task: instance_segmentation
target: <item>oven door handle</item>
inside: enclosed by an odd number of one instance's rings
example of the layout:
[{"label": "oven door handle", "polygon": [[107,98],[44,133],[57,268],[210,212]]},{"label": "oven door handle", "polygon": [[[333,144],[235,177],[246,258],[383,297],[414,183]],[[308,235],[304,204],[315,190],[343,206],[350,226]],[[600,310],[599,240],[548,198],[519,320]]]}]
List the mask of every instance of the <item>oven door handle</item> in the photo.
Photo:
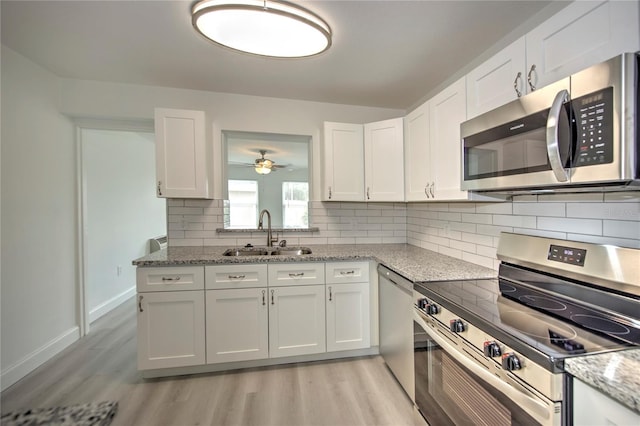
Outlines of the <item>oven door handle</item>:
[{"label": "oven door handle", "polygon": [[537,421],[544,425],[549,425],[553,424],[553,408],[546,404],[538,398],[524,393],[520,390],[515,388],[469,358],[436,332],[430,332],[429,328],[421,317],[422,314],[414,310],[414,314],[419,318],[418,324],[422,327],[429,337],[435,341],[440,347],[453,356],[454,359],[459,362],[465,367],[490,385],[503,393],[511,400],[518,405]]},{"label": "oven door handle", "polygon": [[568,101],[569,97],[568,91],[564,89],[557,93],[550,109],[546,126],[546,137],[547,153],[551,168],[556,178],[560,182],[567,182],[569,179],[569,175],[563,166],[560,151],[559,130],[561,113],[564,103]]}]

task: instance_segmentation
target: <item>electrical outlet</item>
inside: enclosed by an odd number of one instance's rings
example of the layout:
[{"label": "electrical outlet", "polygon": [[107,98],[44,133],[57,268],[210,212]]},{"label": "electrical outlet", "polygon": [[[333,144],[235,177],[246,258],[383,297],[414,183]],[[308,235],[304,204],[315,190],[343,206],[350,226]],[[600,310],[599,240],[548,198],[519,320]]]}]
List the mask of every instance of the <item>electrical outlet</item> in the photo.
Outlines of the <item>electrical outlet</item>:
[{"label": "electrical outlet", "polygon": [[118,265],[116,269],[117,273],[117,276],[121,276],[122,274],[122,266],[120,265]]}]

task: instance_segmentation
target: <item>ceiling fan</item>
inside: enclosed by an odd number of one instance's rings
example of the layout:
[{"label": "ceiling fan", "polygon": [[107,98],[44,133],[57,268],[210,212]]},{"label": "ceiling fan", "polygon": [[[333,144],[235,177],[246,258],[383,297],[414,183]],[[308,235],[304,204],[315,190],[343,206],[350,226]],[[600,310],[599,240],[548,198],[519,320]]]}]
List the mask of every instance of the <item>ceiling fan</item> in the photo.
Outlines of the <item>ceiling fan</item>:
[{"label": "ceiling fan", "polygon": [[262,157],[255,159],[254,164],[248,163],[242,163],[243,166],[253,167],[255,171],[259,174],[268,174],[273,171],[276,171],[277,169],[287,167],[286,165],[276,165],[274,161],[264,157],[268,151],[260,149],[259,153]]}]

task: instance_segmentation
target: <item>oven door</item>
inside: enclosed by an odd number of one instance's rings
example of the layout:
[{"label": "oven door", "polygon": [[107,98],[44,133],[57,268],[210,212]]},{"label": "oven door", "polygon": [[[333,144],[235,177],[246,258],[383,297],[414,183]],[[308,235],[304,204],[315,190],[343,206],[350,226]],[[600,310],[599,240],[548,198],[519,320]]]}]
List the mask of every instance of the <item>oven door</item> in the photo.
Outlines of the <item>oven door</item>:
[{"label": "oven door", "polygon": [[515,382],[509,383],[492,371],[492,361],[485,358],[480,354],[474,355],[471,350],[458,350],[459,338],[436,321],[415,309],[414,314],[414,356],[415,378],[415,403],[421,414],[430,425],[462,425],[479,424],[502,425],[561,425],[561,403],[550,401],[533,394],[522,385]]}]

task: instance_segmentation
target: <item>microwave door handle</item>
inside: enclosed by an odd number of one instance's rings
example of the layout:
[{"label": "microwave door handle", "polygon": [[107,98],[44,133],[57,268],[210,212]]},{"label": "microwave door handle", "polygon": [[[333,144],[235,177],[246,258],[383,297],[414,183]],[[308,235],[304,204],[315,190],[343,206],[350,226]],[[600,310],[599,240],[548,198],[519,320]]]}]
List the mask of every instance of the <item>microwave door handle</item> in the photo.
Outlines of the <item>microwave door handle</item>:
[{"label": "microwave door handle", "polygon": [[561,158],[560,149],[559,135],[560,117],[564,103],[568,101],[569,95],[568,90],[560,90],[556,95],[549,112],[546,128],[546,134],[547,154],[553,172],[556,178],[560,182],[568,182],[569,176],[563,165]]}]

